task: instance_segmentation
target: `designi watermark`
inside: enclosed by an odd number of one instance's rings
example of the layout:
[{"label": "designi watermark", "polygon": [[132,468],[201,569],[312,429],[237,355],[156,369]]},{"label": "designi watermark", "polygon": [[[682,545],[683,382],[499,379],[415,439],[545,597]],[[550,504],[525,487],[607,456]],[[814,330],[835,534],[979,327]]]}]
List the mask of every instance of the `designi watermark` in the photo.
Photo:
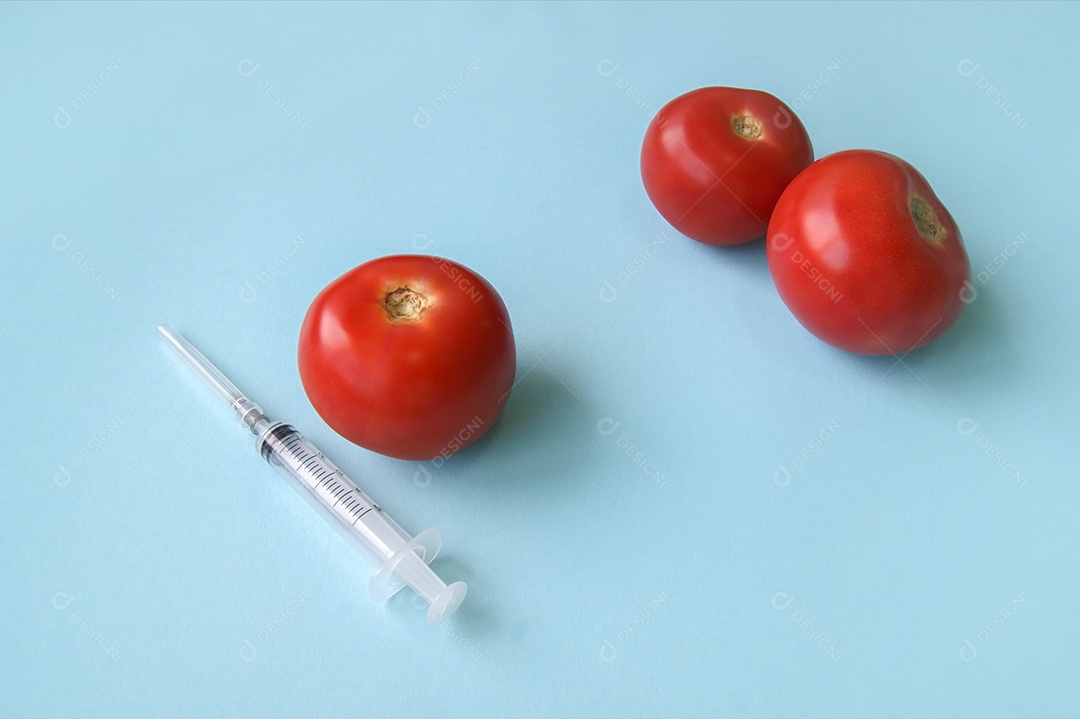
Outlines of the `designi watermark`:
[{"label": "designi watermark", "polygon": [[606,638],[601,642],[598,653],[598,659],[605,663],[615,662],[619,655],[619,646],[625,646],[646,624],[652,617],[664,607],[670,598],[666,591],[661,591],[632,617],[615,635],[615,641]]},{"label": "designi watermark", "polygon": [[239,651],[240,658],[245,662],[253,662],[258,657],[259,647],[264,646],[269,643],[273,636],[285,626],[288,620],[298,612],[300,606],[307,602],[308,598],[305,592],[300,591],[296,597],[287,601],[284,606],[270,621],[251,638],[245,639],[241,644]]},{"label": "designi watermark", "polygon": [[[1009,459],[1001,449],[984,434],[980,433],[978,437],[973,440],[978,447],[985,452],[995,466],[999,467],[1006,476],[1011,479],[1016,485],[1021,487],[1027,485],[1027,478]],[[982,424],[969,417],[964,417],[959,419],[956,426],[959,434],[966,437],[972,437]]]},{"label": "designi watermark", "polygon": [[[1026,128],[1028,120],[1001,91],[1001,90],[984,75],[980,73],[975,82],[977,88],[985,94],[996,107],[1019,128]],[[974,77],[980,69],[981,65],[968,57],[958,62],[956,69],[959,76],[966,79]]]},{"label": "designi watermark", "polygon": [[431,126],[435,115],[448,105],[451,101],[476,75],[483,66],[483,61],[479,58],[474,58],[471,62],[464,66],[427,105],[419,105],[413,119],[413,123],[418,129],[425,130]]},{"label": "designi watermark", "polygon": [[793,480],[792,469],[800,469],[809,460],[823,448],[825,444],[837,434],[843,426],[843,421],[838,417],[831,420],[814,435],[790,460],[791,469],[785,464],[778,465],[777,470],[774,474],[774,483],[777,487],[784,488],[790,485]]},{"label": "designi watermark", "polygon": [[600,301],[606,304],[614,303],[618,299],[619,293],[616,283],[620,286],[626,286],[646,265],[657,253],[659,248],[667,244],[668,240],[664,233],[659,233],[653,240],[646,244],[644,248],[619,271],[615,277],[615,283],[605,279],[598,293]]},{"label": "designi watermark", "polygon": [[[986,266],[972,277],[980,286],[984,286],[1004,268],[1008,261],[1018,253],[1020,247],[1026,245],[1029,239],[1025,233],[1021,232],[1014,240],[1009,243],[985,265]],[[975,301],[978,295],[978,289],[973,282],[965,280],[959,294],[960,298],[966,305]]]},{"label": "designi watermark", "polygon": [[773,248],[782,253],[793,263],[810,279],[811,283],[825,293],[827,297],[835,303],[839,303],[843,297],[836,287],[823,271],[797,249],[787,252],[795,239],[783,232],[778,232],[769,239]]},{"label": "designi watermark", "polygon": [[75,597],[66,592],[61,591],[54,594],[51,599],[51,604],[54,609],[62,613],[78,627],[80,631],[88,637],[110,657],[114,663],[119,661],[122,656],[122,650],[80,609],[71,607],[76,601]]},{"label": "designi watermark", "polygon": [[[277,106],[284,116],[291,121],[299,128],[305,127],[308,121],[299,111],[293,102],[288,99],[280,89],[273,84],[264,76],[260,75],[255,85]],[[241,77],[246,79],[252,77],[261,68],[260,64],[248,58],[244,58],[239,61],[236,67],[237,74]]]},{"label": "designi watermark", "polygon": [[285,266],[286,262],[298,253],[299,249],[307,243],[307,237],[302,233],[298,233],[297,237],[292,240],[259,272],[252,278],[245,280],[239,289],[239,295],[242,302],[250,304],[256,301],[259,292],[259,288],[267,286],[277,275],[280,270]]},{"label": "designi watermark", "polygon": [[[614,83],[616,88],[636,107],[640,109],[646,118],[652,118],[656,113],[658,109],[655,104],[648,100],[636,86],[624,75],[620,73]],[[610,59],[602,59],[597,63],[596,71],[599,76],[606,79],[614,77],[621,67],[621,64]]]},{"label": "designi watermark", "polygon": [[[636,445],[624,434],[620,432],[615,438],[615,444],[630,460],[633,464],[640,468],[644,474],[654,482],[657,487],[662,487],[667,483],[667,479],[662,470]],[[604,417],[597,422],[597,432],[604,437],[614,437],[622,424],[610,417]]]},{"label": "designi watermark", "polygon": [[[479,648],[461,629],[455,622],[454,616],[445,619],[438,625],[457,647],[462,650],[471,661],[478,661],[484,654]],[[428,604],[420,595],[413,593],[412,604],[416,609],[424,611],[428,610]]]},{"label": "designi watermark", "polygon": [[71,236],[64,233],[56,233],[51,240],[51,245],[54,251],[65,253],[71,262],[107,297],[113,301],[118,301],[121,295],[117,287],[104,274],[101,269],[88,258],[78,248],[69,252],[76,240]]},{"label": "designi watermark", "polygon": [[101,429],[96,432],[88,442],[84,445],[65,463],[60,463],[53,477],[54,484],[61,488],[66,488],[72,484],[73,471],[82,467],[107,443],[112,439],[115,434],[124,423],[122,419],[114,417]]},{"label": "designi watermark", "polygon": [[[843,655],[834,642],[796,605],[789,613],[789,617],[825,654],[828,658],[835,662],[839,662]],[[795,603],[795,597],[787,592],[778,591],[771,598],[771,606],[778,611],[785,612]]]},{"label": "designi watermark", "polygon": [[828,84],[843,66],[842,60],[838,56],[827,63],[825,67],[815,76],[809,82],[798,94],[790,104],[791,108],[797,111],[799,110]]},{"label": "designi watermark", "polygon": [[[987,643],[1007,622],[1018,611],[1020,606],[1026,603],[1028,599],[1026,592],[1021,591],[1017,596],[1006,603],[1002,610],[996,613],[975,635],[981,646]],[[974,662],[978,656],[978,648],[970,639],[965,638],[959,649],[959,658],[965,662]]]},{"label": "designi watermark", "polygon": [[54,126],[61,130],[67,130],[73,123],[74,118],[72,113],[76,113],[84,108],[89,101],[102,90],[105,85],[118,73],[123,66],[123,61],[117,58],[108,64],[96,75],[89,82],[67,105],[59,105],[53,119]]},{"label": "designi watermark", "polygon": [[474,416],[447,442],[434,458],[418,465],[417,469],[414,473],[414,483],[420,487],[427,487],[433,482],[433,470],[438,470],[453,454],[466,446],[470,440],[482,432],[485,426],[483,419],[478,416]]}]

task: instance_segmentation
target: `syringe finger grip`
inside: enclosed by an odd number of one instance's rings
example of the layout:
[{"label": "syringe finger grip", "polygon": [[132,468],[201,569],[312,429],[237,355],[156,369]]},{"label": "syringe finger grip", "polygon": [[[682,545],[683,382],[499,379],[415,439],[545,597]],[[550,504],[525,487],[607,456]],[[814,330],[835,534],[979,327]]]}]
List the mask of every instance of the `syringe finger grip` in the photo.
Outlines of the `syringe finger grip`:
[{"label": "syringe finger grip", "polygon": [[441,549],[441,539],[437,530],[430,528],[413,538],[291,425],[276,423],[267,426],[259,433],[258,446],[261,453],[327,521],[345,537],[376,570],[369,581],[369,591],[374,601],[383,602],[408,585],[430,605],[427,616],[430,623],[438,623],[455,610],[464,598],[466,587],[461,581],[448,586],[427,566]]},{"label": "syringe finger grip", "polygon": [[[430,564],[441,549],[441,536],[435,528],[429,528],[420,533],[379,567],[369,580],[369,591],[374,601],[384,602],[407,584],[407,580],[399,576],[397,570],[399,565],[408,554],[414,553],[426,564]],[[424,596],[430,602],[432,597]],[[439,585],[446,586],[440,580]]]}]

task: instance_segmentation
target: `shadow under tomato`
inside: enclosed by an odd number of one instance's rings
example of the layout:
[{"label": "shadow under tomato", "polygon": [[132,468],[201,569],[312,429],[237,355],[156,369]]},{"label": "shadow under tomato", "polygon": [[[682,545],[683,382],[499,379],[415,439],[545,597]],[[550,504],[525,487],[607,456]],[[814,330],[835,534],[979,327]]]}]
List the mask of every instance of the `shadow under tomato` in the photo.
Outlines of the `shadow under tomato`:
[{"label": "shadow under tomato", "polygon": [[738,245],[726,246],[716,246],[697,243],[689,238],[681,237],[685,241],[699,246],[724,266],[754,277],[759,277],[771,287],[772,281],[768,267],[765,236],[763,236],[749,242]]},{"label": "shadow under tomato", "polygon": [[[517,382],[500,416],[487,432],[470,445],[448,457],[436,469],[431,462],[420,464],[430,472],[427,481],[455,487],[464,493],[478,492],[487,497],[503,497],[508,506],[536,507],[536,494],[551,496],[565,488],[585,462],[584,455],[592,445],[587,440],[593,420],[588,419],[586,406],[573,394],[578,393],[572,369],[559,366],[554,353],[544,360],[558,375],[539,363],[532,367],[520,364],[517,369]],[[484,650],[484,639],[488,636],[514,630],[513,621],[500,620],[496,608],[485,601],[485,573],[475,571],[463,554],[457,557],[449,547],[432,564],[442,578],[465,581],[470,590],[460,609],[447,622],[454,632],[450,634],[467,655],[477,659]],[[408,590],[390,600],[396,610],[415,622],[414,613],[427,610],[417,601]]]},{"label": "shadow under tomato", "polygon": [[968,305],[952,327],[928,345],[898,356],[890,354],[875,356],[856,355],[830,347],[838,361],[845,361],[867,382],[896,386],[925,387],[943,401],[967,400],[986,393],[1004,391],[1018,374],[1007,328],[997,298],[990,292],[981,291],[975,301]]},{"label": "shadow under tomato", "polygon": [[[890,373],[907,379],[896,379],[889,382],[926,383],[932,390],[962,398],[976,396],[992,388],[996,391],[1004,389],[1017,375],[1016,361],[1002,309],[991,282],[977,287],[977,295],[950,329],[928,345],[901,356],[911,373],[899,366]],[[702,246],[722,265],[760,282],[771,291],[776,292],[768,267],[766,239],[759,238],[748,243],[734,246]],[[869,380],[875,381],[897,363],[894,355],[872,356],[855,355],[835,349],[835,355],[864,372]]]},{"label": "shadow under tomato", "polygon": [[552,356],[544,360],[553,370],[540,363],[531,368],[528,364],[519,364],[516,384],[499,418],[489,431],[468,447],[455,454],[447,464],[469,464],[473,471],[461,480],[488,483],[514,483],[519,491],[525,484],[535,484],[538,489],[550,490],[553,483],[563,482],[573,475],[572,469],[581,461],[588,444],[583,439],[587,434],[589,424],[585,406],[576,396],[572,371],[555,366]]},{"label": "shadow under tomato", "polygon": [[951,328],[929,345],[912,352],[904,358],[904,362],[921,378],[933,387],[933,382],[952,388],[955,393],[965,397],[984,394],[989,390],[1001,391],[1018,376],[1015,356],[999,299],[990,288],[982,288],[973,302],[969,304]]}]

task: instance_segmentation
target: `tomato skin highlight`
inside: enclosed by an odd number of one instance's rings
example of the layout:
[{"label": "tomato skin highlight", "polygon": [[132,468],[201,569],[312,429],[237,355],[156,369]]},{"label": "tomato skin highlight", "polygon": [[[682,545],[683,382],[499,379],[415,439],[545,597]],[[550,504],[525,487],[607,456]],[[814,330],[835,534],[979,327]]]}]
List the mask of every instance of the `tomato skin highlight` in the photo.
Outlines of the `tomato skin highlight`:
[{"label": "tomato skin highlight", "polygon": [[727,87],[707,87],[694,90],[670,101],[652,118],[644,138],[639,162],[645,191],[660,214],[678,231],[698,241],[714,245],[737,245],[764,236],[774,205],[789,182],[814,160],[813,149],[805,128],[793,111],[776,97],[762,91]]},{"label": "tomato skin highlight", "polygon": [[462,265],[437,257],[422,255],[395,255],[372,260],[347,272],[324,288],[310,305],[301,329],[298,350],[299,376],[312,405],[328,425],[351,442],[387,456],[418,461],[446,457],[472,443],[492,426],[507,400],[514,381],[516,353],[509,315],[500,296],[486,280]]},{"label": "tomato skin highlight", "polygon": [[819,339],[848,352],[869,355],[901,354],[932,342],[953,324],[964,309],[964,289],[970,278],[970,264],[958,226],[923,176],[905,160],[887,153],[868,150],[848,150],[819,159],[793,180],[778,201],[768,228],[767,254],[770,271],[781,298],[799,322]]}]

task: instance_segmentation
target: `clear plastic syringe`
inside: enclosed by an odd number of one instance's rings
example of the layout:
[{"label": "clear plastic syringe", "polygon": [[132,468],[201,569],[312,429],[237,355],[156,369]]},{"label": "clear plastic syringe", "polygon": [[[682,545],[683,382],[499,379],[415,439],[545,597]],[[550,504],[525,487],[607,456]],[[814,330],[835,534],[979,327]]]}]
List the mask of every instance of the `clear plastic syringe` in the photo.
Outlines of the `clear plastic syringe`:
[{"label": "clear plastic syringe", "polygon": [[412,538],[300,433],[289,424],[267,420],[258,404],[248,398],[190,343],[166,324],[157,328],[158,335],[185,363],[233,412],[241,423],[257,437],[256,445],[261,454],[332,525],[376,568],[369,583],[369,591],[374,601],[383,602],[405,586],[409,586],[429,604],[427,620],[436,625],[455,611],[465,597],[467,586],[461,581],[446,585],[428,565],[442,546],[438,530],[430,528]]}]

